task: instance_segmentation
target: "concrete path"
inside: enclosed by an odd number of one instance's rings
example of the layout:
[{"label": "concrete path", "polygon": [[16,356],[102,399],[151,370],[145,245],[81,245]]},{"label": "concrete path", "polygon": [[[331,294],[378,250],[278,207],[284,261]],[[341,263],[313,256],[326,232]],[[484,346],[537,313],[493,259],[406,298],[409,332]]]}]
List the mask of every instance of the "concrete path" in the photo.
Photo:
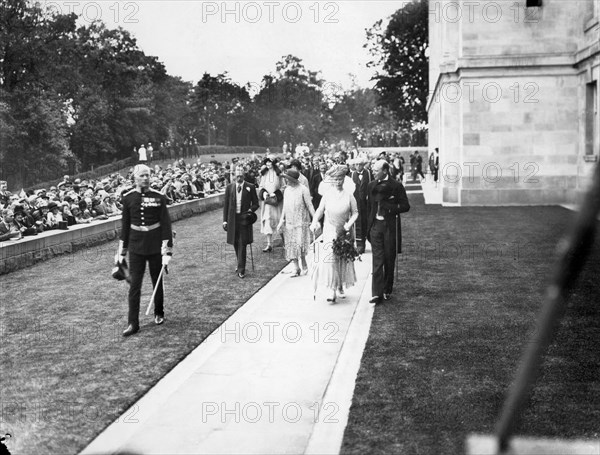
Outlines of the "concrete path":
[{"label": "concrete path", "polygon": [[154,454],[196,454],[339,453],[358,370],[371,323],[373,307],[368,301],[370,297],[371,254],[368,250],[356,264],[358,284],[346,291],[346,297],[333,304],[326,302],[325,290],[321,289],[313,300],[313,288],[310,275],[291,278],[291,264],[273,279],[144,396],[84,449],[83,454],[125,453]]}]

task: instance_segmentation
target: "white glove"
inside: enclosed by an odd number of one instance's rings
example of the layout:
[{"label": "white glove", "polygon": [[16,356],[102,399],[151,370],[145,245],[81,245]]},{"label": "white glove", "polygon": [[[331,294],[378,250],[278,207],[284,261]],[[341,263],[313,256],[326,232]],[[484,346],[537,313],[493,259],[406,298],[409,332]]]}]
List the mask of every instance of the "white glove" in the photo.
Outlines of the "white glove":
[{"label": "white glove", "polygon": [[345,231],[350,231],[350,230],[352,226],[351,224],[345,223],[344,226],[343,225]]},{"label": "white glove", "polygon": [[172,258],[172,256],[170,255],[163,255],[162,258],[162,265],[164,266],[168,266]]},{"label": "white glove", "polygon": [[127,253],[127,249],[125,248],[124,247],[124,243],[121,239],[118,245],[118,249],[115,260],[118,264],[122,264],[125,259]]}]

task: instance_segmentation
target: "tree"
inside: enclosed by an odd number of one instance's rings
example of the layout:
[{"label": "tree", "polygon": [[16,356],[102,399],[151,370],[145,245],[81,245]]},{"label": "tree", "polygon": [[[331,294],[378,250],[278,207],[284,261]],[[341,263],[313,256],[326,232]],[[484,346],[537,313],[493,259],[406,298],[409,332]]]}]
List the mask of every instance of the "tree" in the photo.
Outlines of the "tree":
[{"label": "tree", "polygon": [[[229,145],[232,128],[241,121],[243,115],[250,101],[250,97],[246,88],[233,83],[226,73],[215,76],[205,73],[202,78],[195,87],[192,102],[192,109],[199,121],[204,126],[207,145],[211,145],[211,137],[216,144],[220,136],[224,145]],[[216,138],[212,135],[211,131],[215,132]]]},{"label": "tree", "polygon": [[[397,11],[392,16],[384,32],[382,28],[382,20],[377,21],[372,28],[367,31],[367,42],[364,47],[368,48],[373,60],[368,63],[369,67],[381,68],[373,79],[377,81],[375,87],[380,95],[380,104],[390,109],[398,121],[400,128],[411,129],[417,125],[427,121],[426,104],[428,92],[428,59],[425,54],[428,46],[428,2],[424,0],[414,0]],[[421,142],[425,139],[421,137],[417,140]]]},{"label": "tree", "polygon": [[286,55],[276,65],[276,75],[264,75],[261,89],[254,99],[258,116],[256,124],[263,141],[268,145],[278,145],[285,141],[300,142],[318,142],[324,131],[328,109],[322,91],[323,81],[319,76],[318,72],[310,71],[303,66],[301,59],[291,55]]},{"label": "tree", "polygon": [[47,17],[38,5],[31,6],[24,0],[8,0],[0,4],[0,90],[2,108],[0,128],[2,135],[1,168],[12,186],[27,185],[63,168],[69,155],[64,99],[59,92],[65,87],[68,76],[60,71],[60,66],[64,61],[60,51],[66,48],[75,27],[75,15]]}]

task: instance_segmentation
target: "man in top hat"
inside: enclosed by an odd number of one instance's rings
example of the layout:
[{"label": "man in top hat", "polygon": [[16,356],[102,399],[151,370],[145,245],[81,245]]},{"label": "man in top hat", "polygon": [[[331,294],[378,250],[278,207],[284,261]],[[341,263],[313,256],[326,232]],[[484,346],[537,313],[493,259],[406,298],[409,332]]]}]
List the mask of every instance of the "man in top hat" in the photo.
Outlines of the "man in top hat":
[{"label": "man in top hat", "polygon": [[367,236],[372,248],[372,297],[369,303],[380,303],[382,299],[388,300],[392,293],[394,278],[395,262],[397,253],[401,252],[401,227],[399,214],[407,212],[410,208],[409,202],[404,186],[390,175],[389,163],[384,160],[377,160],[373,167],[374,179],[368,186],[368,213]]},{"label": "man in top hat", "polygon": [[236,272],[239,278],[245,278],[246,255],[247,245],[253,243],[253,224],[257,219],[255,212],[259,206],[258,198],[255,186],[249,183],[244,181],[244,168],[239,164],[235,169],[235,182],[226,187],[223,212],[223,228],[227,233],[227,243],[233,245],[237,259],[237,265]]},{"label": "man in top hat", "polygon": [[123,333],[124,336],[134,335],[139,329],[139,312],[141,288],[147,261],[153,285],[156,290],[154,310],[154,322],[158,325],[164,323],[164,296],[162,282],[158,280],[162,266],[168,266],[172,257],[173,238],[166,197],[161,193],[150,188],[150,168],[145,165],[137,165],[134,169],[135,188],[123,195],[122,229],[119,244],[118,259],[122,263],[128,251],[131,282],[128,298],[129,302],[128,327]]}]

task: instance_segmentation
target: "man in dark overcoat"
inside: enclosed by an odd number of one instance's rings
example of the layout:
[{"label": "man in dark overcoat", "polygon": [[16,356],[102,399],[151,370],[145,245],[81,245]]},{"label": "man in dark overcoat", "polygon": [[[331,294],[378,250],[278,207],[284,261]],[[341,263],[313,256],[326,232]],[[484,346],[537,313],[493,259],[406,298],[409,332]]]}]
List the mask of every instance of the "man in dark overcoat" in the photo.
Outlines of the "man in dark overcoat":
[{"label": "man in dark overcoat", "polygon": [[223,228],[227,233],[227,243],[234,246],[237,259],[237,265],[236,272],[239,278],[245,278],[245,273],[247,246],[253,243],[253,224],[257,218],[255,212],[259,206],[258,198],[255,186],[249,183],[244,181],[244,170],[242,166],[237,166],[235,170],[235,182],[227,186],[226,188],[223,212]]},{"label": "man in dark overcoat", "polygon": [[389,164],[384,160],[377,160],[373,167],[374,179],[368,186],[368,217],[367,236],[372,248],[372,294],[371,303],[381,303],[381,299],[388,300],[392,294],[394,278],[396,255],[401,252],[401,232],[400,213],[409,212],[410,206],[403,184],[390,177]]},{"label": "man in dark overcoat", "polygon": [[309,183],[309,188],[310,194],[312,198],[313,206],[316,210],[319,206],[322,196],[318,191],[320,185],[324,178],[327,169],[325,163],[321,162],[319,165],[318,172],[314,173]]},{"label": "man in dark overcoat", "polygon": [[368,216],[367,204],[368,186],[373,179],[369,170],[365,168],[366,159],[362,157],[356,158],[356,170],[352,173],[352,177],[355,187],[354,196],[356,200],[359,216],[356,222],[356,237],[357,249],[360,254],[364,253],[366,240]]}]

